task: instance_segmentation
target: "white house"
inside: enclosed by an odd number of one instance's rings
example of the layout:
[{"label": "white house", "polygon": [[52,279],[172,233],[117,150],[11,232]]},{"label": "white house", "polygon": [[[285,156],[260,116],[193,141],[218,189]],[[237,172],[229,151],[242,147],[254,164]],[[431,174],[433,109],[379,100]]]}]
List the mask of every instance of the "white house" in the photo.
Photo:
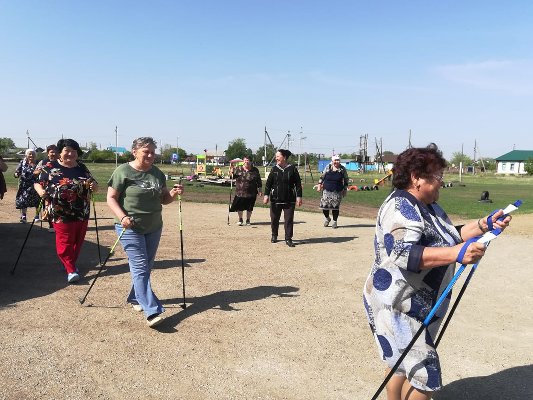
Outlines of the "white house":
[{"label": "white house", "polygon": [[524,168],[526,161],[533,159],[533,150],[513,150],[495,159],[497,163],[496,173],[501,174],[527,174]]}]

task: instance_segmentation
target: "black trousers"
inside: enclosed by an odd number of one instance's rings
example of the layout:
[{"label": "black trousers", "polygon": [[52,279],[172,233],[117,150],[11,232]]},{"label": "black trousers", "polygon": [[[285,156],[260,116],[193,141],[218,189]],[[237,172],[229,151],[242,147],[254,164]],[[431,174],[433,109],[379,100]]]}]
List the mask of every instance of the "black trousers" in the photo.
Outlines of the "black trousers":
[{"label": "black trousers", "polygon": [[295,207],[295,203],[287,203],[281,204],[271,203],[270,210],[272,236],[278,236],[279,224],[282,210],[284,214],[284,220],[285,240],[292,239],[293,233],[293,228]]}]

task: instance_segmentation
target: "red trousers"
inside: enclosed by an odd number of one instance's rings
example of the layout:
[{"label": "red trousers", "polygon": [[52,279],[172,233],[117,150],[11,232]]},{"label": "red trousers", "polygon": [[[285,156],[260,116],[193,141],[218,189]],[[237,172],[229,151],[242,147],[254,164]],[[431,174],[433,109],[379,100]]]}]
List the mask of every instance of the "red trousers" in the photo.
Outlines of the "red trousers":
[{"label": "red trousers", "polygon": [[88,224],[88,220],[79,221],[64,223],[54,223],[53,225],[55,229],[56,239],[56,251],[59,258],[63,264],[67,272],[68,273],[72,273],[77,271],[76,265],[86,233]]}]

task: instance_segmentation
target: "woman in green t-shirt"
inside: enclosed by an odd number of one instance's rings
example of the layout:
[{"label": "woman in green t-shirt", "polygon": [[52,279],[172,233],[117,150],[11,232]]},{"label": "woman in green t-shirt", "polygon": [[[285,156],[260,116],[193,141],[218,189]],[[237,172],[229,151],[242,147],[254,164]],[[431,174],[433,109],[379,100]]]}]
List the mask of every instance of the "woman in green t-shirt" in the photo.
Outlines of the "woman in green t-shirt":
[{"label": "woman in green t-shirt", "polygon": [[170,191],[166,186],[166,176],[153,164],[155,155],[156,144],[152,137],[141,137],[133,141],[132,148],[134,160],[120,166],[114,171],[108,183],[107,203],[115,215],[115,228],[128,258],[132,280],[132,286],[127,302],[132,304],[135,311],[143,311],[147,319],[148,326],[153,327],[159,324],[162,320],[161,314],[165,310],[151,288],[150,277],[161,235],[163,223],[162,218],[162,205],[171,203],[177,195],[183,193],[183,185],[175,185]]}]

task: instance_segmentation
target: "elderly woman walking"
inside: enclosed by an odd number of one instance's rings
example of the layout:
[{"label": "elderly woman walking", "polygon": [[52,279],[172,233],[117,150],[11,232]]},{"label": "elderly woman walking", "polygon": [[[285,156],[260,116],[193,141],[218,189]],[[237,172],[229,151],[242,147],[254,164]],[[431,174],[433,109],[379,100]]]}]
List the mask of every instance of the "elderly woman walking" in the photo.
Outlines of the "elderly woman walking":
[{"label": "elderly woman walking", "polygon": [[52,220],[56,235],[56,252],[66,271],[68,283],[74,283],[80,279],[79,272],[76,264],[86,235],[90,213],[90,193],[97,190],[97,183],[86,166],[77,159],[83,154],[79,145],[74,139],[60,139],[57,144],[58,160],[48,162],[42,166],[35,187],[41,197],[47,200],[48,218]]},{"label": "elderly woman walking", "polygon": [[[394,166],[393,184],[394,190],[384,201],[378,213],[374,242],[375,260],[363,289],[363,300],[371,330],[379,350],[380,357],[387,364],[386,376],[421,326],[424,320],[453,276],[456,261],[465,241],[488,231],[487,218],[491,218],[494,226],[503,229],[508,226],[511,217],[498,221],[503,214],[502,209],[489,217],[472,221],[460,226],[454,226],[445,212],[437,203],[446,161],[433,143],[426,148],[411,148],[400,154]],[[425,333],[419,337],[386,387],[388,400],[428,400],[442,385],[441,368],[434,341],[447,307],[445,303],[427,327]],[[485,245],[474,242],[469,244],[461,262],[467,264],[478,262],[485,253]]]},{"label": "elderly woman walking", "polygon": [[303,190],[299,173],[296,167],[290,164],[288,160],[292,154],[289,150],[283,149],[279,149],[275,154],[276,164],[269,174],[265,187],[263,202],[265,204],[271,203],[270,207],[271,229],[272,235],[271,240],[272,244],[277,242],[280,218],[283,210],[284,218],[285,242],[288,247],[296,247],[292,241],[295,206],[302,206],[302,192]]},{"label": "elderly woman walking", "polygon": [[251,218],[257,195],[262,196],[262,182],[259,170],[253,165],[249,156],[245,156],[243,160],[243,165],[235,168],[231,167],[230,169],[230,173],[235,180],[236,186],[236,194],[230,208],[230,212],[234,212],[237,211],[239,219],[238,225],[240,226],[244,225],[243,218],[243,212],[246,211],[246,225],[251,225]]},{"label": "elderly woman walking", "polygon": [[[35,175],[38,176],[42,170],[43,166],[47,166],[48,168],[52,167],[53,162],[57,160],[57,146],[54,144],[50,144],[52,145],[47,146],[46,150],[47,154],[47,158],[40,161],[37,165],[35,171]],[[55,232],[53,225],[52,219],[48,215],[48,207],[50,203],[49,200],[45,196],[44,201],[45,203],[43,207],[44,212],[43,213],[43,220],[47,220],[49,225],[48,231],[52,233]]]},{"label": "elderly woman walking", "polygon": [[128,257],[132,283],[131,289],[126,301],[131,304],[135,311],[144,312],[148,326],[153,328],[164,320],[160,315],[164,312],[164,308],[152,289],[150,275],[153,267],[163,228],[162,205],[172,203],[177,195],[183,193],[183,185],[175,185],[170,191],[166,185],[166,175],[154,165],[156,142],[150,137],[141,137],[134,140],[132,146],[133,161],[120,165],[113,173],[108,182],[107,203],[115,215],[115,230]]},{"label": "elderly woman walking", "polygon": [[21,210],[20,221],[22,223],[27,223],[27,218],[26,214],[28,207],[35,207],[36,209],[35,220],[39,220],[38,211],[38,207],[40,203],[40,199],[34,187],[35,180],[36,156],[35,150],[30,149],[25,150],[25,156],[23,160],[22,159],[14,173],[15,178],[19,178],[19,184],[15,202],[16,208]]},{"label": "elderly woman walking", "polygon": [[324,223],[324,227],[327,227],[331,221],[330,212],[331,211],[333,219],[332,228],[336,229],[340,206],[342,199],[347,194],[348,180],[348,176],[346,168],[341,165],[339,156],[335,154],[332,158],[332,162],[325,168],[318,182],[318,190],[322,191],[322,195],[319,206],[322,210],[325,218]]}]

